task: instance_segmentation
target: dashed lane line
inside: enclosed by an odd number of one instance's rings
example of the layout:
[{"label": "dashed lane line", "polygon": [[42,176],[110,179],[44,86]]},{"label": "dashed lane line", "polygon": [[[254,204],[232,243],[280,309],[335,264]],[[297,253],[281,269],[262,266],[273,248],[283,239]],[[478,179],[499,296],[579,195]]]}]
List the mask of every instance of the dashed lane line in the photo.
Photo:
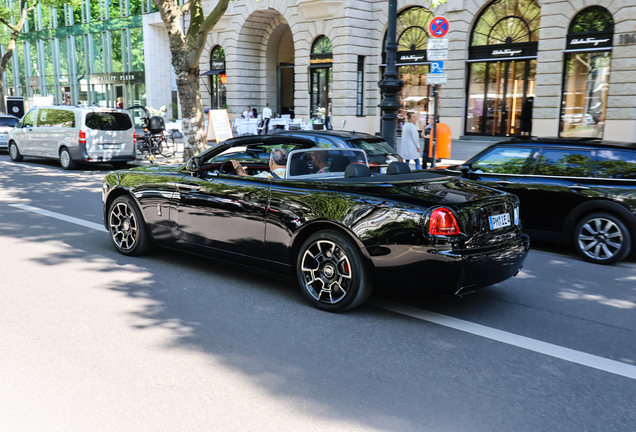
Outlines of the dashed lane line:
[{"label": "dashed lane line", "polygon": [[107,232],[103,225],[90,222],[77,218],[50,211],[35,207],[23,204],[9,204],[9,206],[17,208],[39,214],[56,219],[64,221],[85,227],[93,229],[104,232]]}]

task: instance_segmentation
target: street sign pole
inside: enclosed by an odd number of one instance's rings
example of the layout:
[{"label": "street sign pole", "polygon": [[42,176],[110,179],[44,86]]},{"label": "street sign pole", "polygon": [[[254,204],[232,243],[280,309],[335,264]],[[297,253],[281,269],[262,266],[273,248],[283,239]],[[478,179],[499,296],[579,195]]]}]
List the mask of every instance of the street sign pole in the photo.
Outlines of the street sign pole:
[{"label": "street sign pole", "polygon": [[436,168],[436,158],[437,154],[436,151],[437,141],[437,137],[436,130],[437,132],[438,112],[438,105],[439,85],[433,85],[434,108],[434,112],[432,132],[432,136],[429,140],[432,145],[432,168]]}]

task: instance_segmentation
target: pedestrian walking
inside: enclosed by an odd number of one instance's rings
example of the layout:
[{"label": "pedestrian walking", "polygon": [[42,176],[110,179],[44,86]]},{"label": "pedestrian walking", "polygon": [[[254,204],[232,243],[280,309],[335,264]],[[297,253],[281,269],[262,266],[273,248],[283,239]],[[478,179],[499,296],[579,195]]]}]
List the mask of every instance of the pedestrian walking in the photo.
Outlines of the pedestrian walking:
[{"label": "pedestrian walking", "polygon": [[416,119],[415,113],[411,112],[407,112],[407,122],[402,128],[401,151],[401,155],[408,165],[410,159],[414,160],[416,169],[421,169],[420,156],[422,151],[418,132],[415,125]]},{"label": "pedestrian walking", "polygon": [[430,121],[427,115],[427,123],[426,127],[422,131],[422,138],[424,138],[424,142],[422,158],[422,163],[424,168],[427,168],[430,162],[432,167],[432,159],[429,155],[430,149],[430,140],[432,128]]},{"label": "pedestrian walking", "polygon": [[270,106],[267,102],[264,109],[263,107],[262,114],[262,129],[264,134],[267,134],[268,132],[269,123],[272,116],[272,110],[268,107]]}]

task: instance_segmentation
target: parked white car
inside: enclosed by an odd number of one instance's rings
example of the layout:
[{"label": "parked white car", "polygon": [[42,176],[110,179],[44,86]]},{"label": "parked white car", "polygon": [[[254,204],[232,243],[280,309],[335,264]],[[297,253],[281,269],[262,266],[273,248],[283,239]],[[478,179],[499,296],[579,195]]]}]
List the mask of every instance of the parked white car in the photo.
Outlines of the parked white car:
[{"label": "parked white car", "polygon": [[37,157],[58,159],[63,169],[74,169],[78,163],[110,163],[116,168],[124,168],[128,162],[136,160],[136,133],[130,116],[125,110],[94,107],[64,106],[35,107],[28,112],[9,134],[8,141],[9,153],[13,161],[20,162],[25,157]]},{"label": "parked white car", "polygon": [[0,114],[0,150],[4,150],[8,149],[8,136],[9,132],[13,129],[14,125],[20,120],[14,116],[10,115]]}]

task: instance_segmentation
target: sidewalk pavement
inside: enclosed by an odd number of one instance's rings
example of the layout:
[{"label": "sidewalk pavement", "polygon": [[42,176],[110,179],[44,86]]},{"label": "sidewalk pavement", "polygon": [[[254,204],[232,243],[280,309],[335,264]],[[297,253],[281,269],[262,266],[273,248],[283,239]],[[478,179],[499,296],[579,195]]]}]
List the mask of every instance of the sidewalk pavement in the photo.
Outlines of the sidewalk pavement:
[{"label": "sidewalk pavement", "polygon": [[[481,151],[495,142],[491,140],[471,140],[453,139],[451,145],[451,159],[443,159],[437,164],[438,166],[449,165],[456,165],[460,164]],[[141,154],[137,153],[137,160],[128,164],[132,166],[174,165],[177,166],[183,163],[183,140],[177,140],[177,150],[174,156],[170,157],[166,157],[161,155],[154,155],[154,157],[149,157],[147,153]],[[397,151],[399,154],[401,137],[397,138]]]}]

